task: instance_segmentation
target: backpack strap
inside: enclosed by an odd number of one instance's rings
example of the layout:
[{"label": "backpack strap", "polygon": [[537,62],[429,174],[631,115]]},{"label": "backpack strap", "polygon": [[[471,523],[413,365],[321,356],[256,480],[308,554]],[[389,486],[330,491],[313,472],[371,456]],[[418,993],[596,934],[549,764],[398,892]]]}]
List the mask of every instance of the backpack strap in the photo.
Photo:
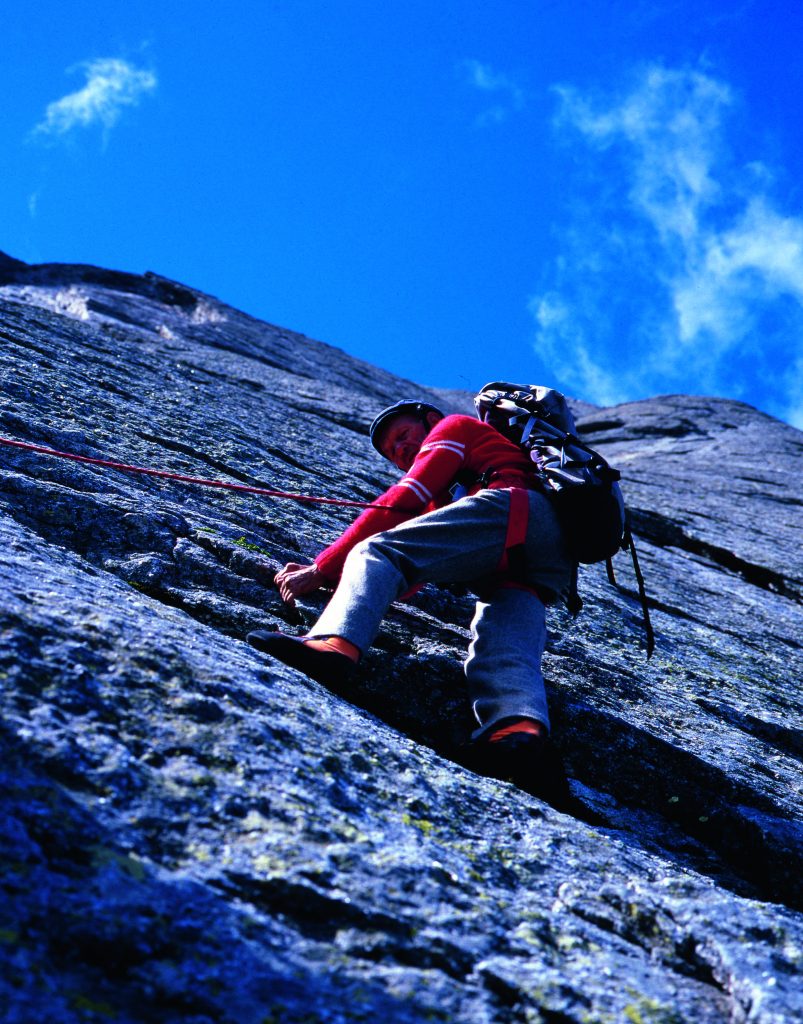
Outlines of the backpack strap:
[{"label": "backpack strap", "polygon": [[577,616],[583,607],[584,603],[578,592],[578,581],[579,565],[575,560],[572,565],[571,579],[569,589],[565,601],[567,609],[572,616]]},{"label": "backpack strap", "polygon": [[654,650],[655,644],[655,637],[650,617],[648,603],[644,581],[640,566],[632,533],[628,524],[623,539],[623,548],[630,548],[632,560],[638,586],[639,597],[641,605],[645,630],[647,637],[647,657],[650,658]]}]

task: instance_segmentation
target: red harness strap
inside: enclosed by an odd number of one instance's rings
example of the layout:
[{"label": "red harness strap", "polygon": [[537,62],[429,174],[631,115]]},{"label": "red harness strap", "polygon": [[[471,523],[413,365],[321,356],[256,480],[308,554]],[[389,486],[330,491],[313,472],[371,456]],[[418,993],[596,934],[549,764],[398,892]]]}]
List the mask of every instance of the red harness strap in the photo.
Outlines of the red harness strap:
[{"label": "red harness strap", "polygon": [[529,514],[529,491],[523,488],[509,488],[510,500],[510,506],[504,553],[497,571],[501,572],[510,571],[514,572],[521,567],[523,560],[523,551],[526,540]]}]

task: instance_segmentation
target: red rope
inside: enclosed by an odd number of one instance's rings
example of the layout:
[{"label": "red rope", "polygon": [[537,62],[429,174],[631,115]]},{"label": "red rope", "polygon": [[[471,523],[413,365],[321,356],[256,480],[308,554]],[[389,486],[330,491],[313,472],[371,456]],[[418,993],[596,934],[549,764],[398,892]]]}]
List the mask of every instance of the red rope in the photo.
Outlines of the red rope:
[{"label": "red rope", "polygon": [[392,509],[392,506],[358,501],[314,496],[268,489],[260,487],[236,484],[230,482],[183,475],[65,452],[6,438],[0,437],[0,444],[25,450],[75,461],[92,465],[210,487],[226,489],[298,501],[351,507]]}]

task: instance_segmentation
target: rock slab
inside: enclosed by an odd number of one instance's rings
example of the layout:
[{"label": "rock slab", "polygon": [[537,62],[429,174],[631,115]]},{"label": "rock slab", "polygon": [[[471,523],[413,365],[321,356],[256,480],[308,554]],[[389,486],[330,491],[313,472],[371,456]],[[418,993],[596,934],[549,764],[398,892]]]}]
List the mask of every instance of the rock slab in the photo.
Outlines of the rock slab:
[{"label": "rock slab", "polygon": [[[393,609],[350,694],[340,696],[261,656],[242,641],[249,628],[304,628],[321,606],[309,600],[294,613],[281,604],[271,576],[285,561],[310,559],[348,523],[353,511],[178,484],[0,446],[0,639],[3,909],[0,925],[0,1019],[6,1024],[94,1021],[251,1024],[372,1021],[527,1022],[793,1022],[803,1019],[801,616],[803,545],[799,472],[803,434],[740,403],[700,397],[666,396],[606,409],[577,405],[580,431],[620,468],[653,608],[658,648],[648,663],[632,571],[620,555],[616,589],[596,567],[581,573],[585,609],[577,621],[557,612],[545,661],[557,740],[570,776],[576,813],[564,814],[505,783],[481,778],[454,763],[455,752],[471,727],[460,668],[472,603],[467,596],[432,589]],[[454,411],[470,411],[469,395],[421,388],[301,335],[257,321],[181,283],[89,267],[27,264],[0,257],[0,437],[73,453],[249,485],[368,501],[393,479],[367,443],[367,427],[378,408],[412,392]]]}]

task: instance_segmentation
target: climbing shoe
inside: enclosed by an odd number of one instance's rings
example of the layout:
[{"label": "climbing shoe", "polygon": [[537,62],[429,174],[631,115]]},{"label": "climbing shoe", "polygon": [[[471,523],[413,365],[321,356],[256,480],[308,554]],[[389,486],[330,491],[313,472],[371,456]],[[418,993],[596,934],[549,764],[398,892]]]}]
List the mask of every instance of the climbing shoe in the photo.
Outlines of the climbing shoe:
[{"label": "climbing shoe", "polygon": [[334,649],[327,649],[325,644],[302,637],[265,630],[257,630],[247,634],[246,639],[249,644],[264,653],[302,672],[311,678],[325,685],[335,687],[346,683],[355,667],[355,661],[349,656]]},{"label": "climbing shoe", "polygon": [[509,719],[499,723],[465,748],[465,756],[461,759],[465,766],[478,774],[510,782],[519,788],[543,800],[559,810],[569,809],[572,800],[567,778],[559,755],[547,735],[539,730],[526,719]]}]

